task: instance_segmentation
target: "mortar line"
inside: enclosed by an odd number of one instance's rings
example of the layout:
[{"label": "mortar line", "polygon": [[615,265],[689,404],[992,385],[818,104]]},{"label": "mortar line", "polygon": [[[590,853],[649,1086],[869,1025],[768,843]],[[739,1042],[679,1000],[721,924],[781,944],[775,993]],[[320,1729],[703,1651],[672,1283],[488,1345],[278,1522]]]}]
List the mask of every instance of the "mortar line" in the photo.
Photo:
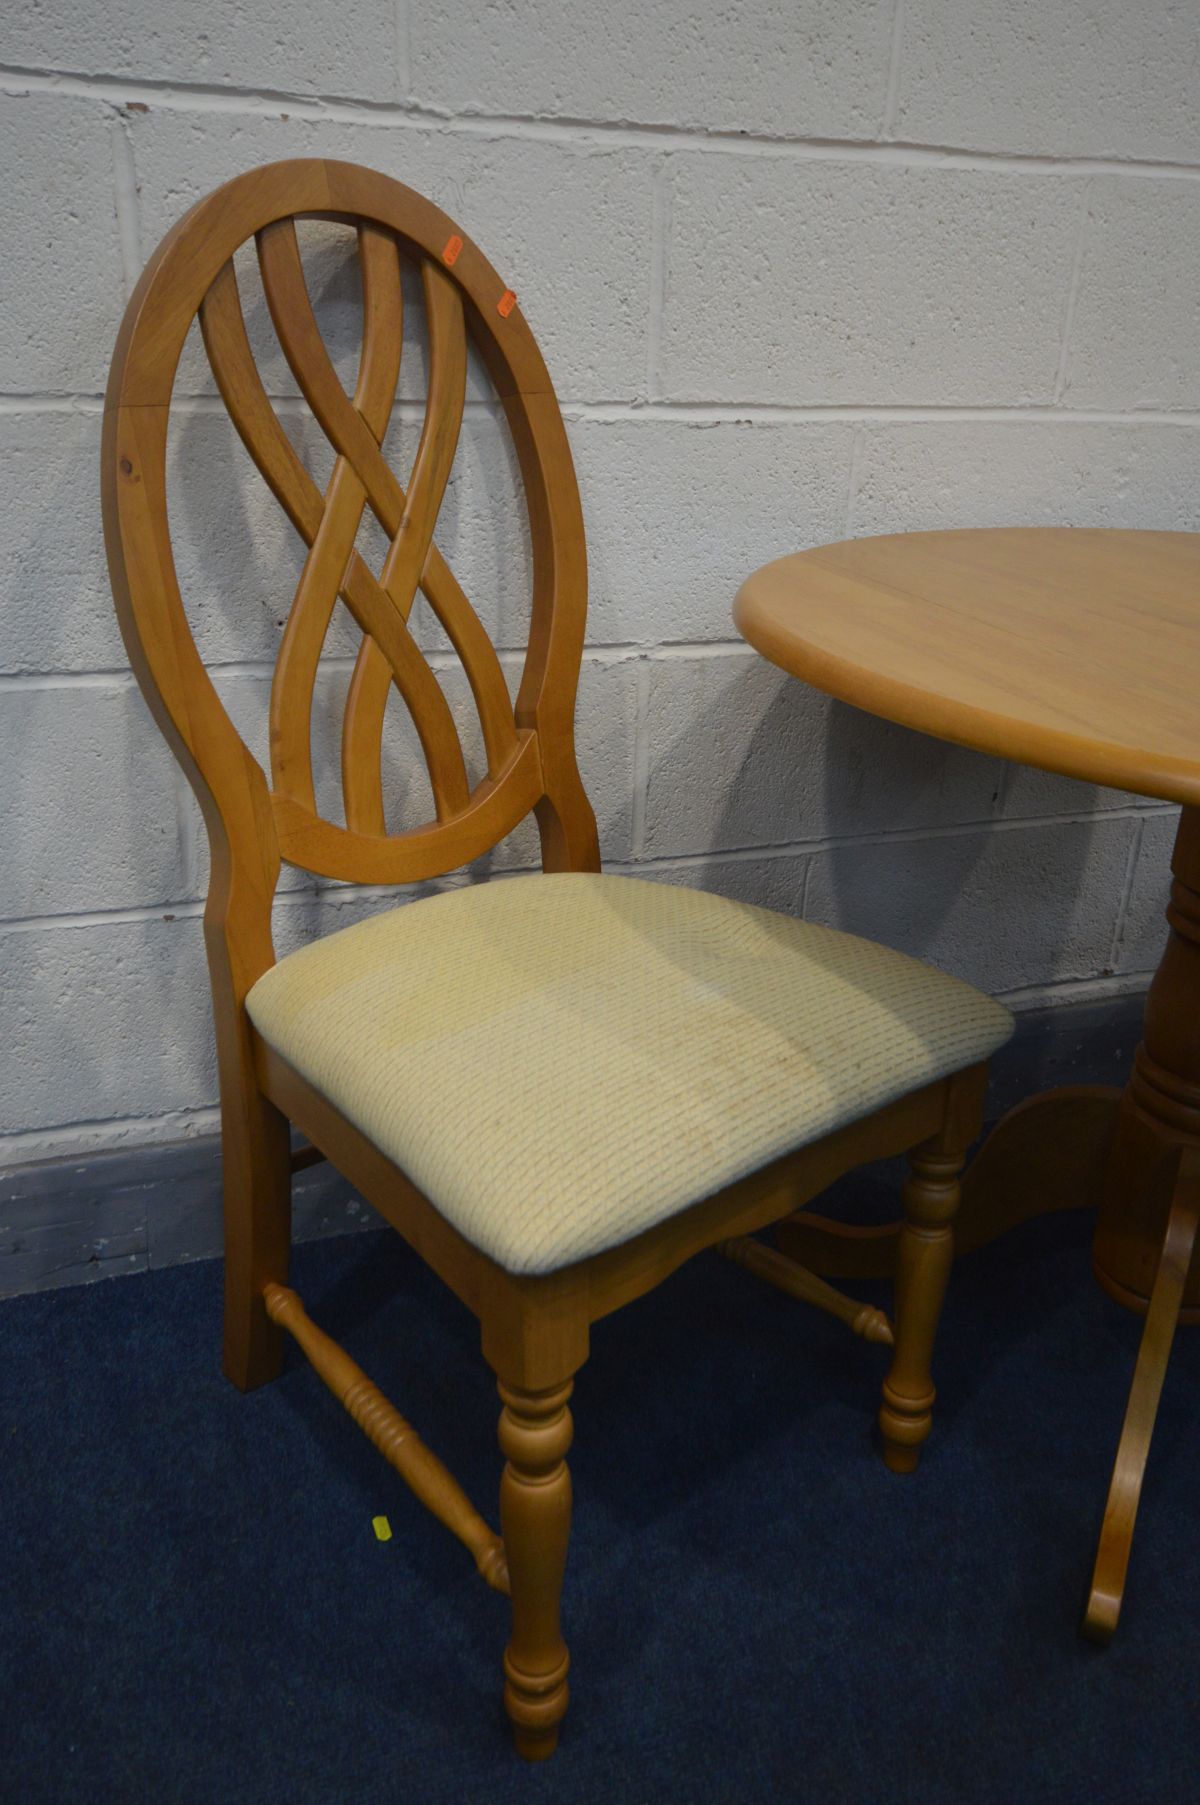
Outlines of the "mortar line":
[{"label": "mortar line", "polygon": [[1006,991],[1000,990],[992,993],[1016,1014],[1034,1009],[1040,1002],[1049,1001],[1062,993],[1075,993],[1080,1001],[1101,1000],[1107,997],[1138,994],[1147,990],[1153,976],[1151,970],[1126,974],[1106,974],[1101,976],[1052,980],[1042,985],[1019,986]]},{"label": "mortar line", "polygon": [[199,808],[184,772],[176,760],[171,759],[171,787],[175,813],[177,866],[183,896],[194,897],[198,895],[201,873],[206,862],[200,858],[197,838],[200,822]]},{"label": "mortar line", "polygon": [[[987,817],[960,822],[907,828],[884,828],[853,833],[817,835],[808,839],[645,856],[607,863],[613,871],[636,865],[641,872],[815,856],[854,847],[874,847],[1068,826],[1094,825],[1098,821],[1142,820],[1147,811],[1127,806],[1086,814],[1064,813],[997,820]],[[203,899],[188,897],[156,904],[69,913],[0,919],[0,936],[47,930],[73,931],[102,926],[138,925],[158,921],[190,921],[203,915]],[[316,898],[355,900],[395,894],[415,887],[411,885],[318,885],[315,878],[312,884],[277,893],[276,904],[287,909]],[[503,869],[514,874],[533,867],[510,866]]]},{"label": "mortar line", "polygon": [[850,539],[854,537],[854,524],[862,459],[865,448],[865,426],[861,422],[854,427],[849,464],[847,494],[843,539]]},{"label": "mortar line", "polygon": [[[583,651],[584,662],[606,665],[642,659],[652,662],[695,662],[726,658],[752,659],[760,656],[741,636],[690,641],[618,641],[588,640]],[[54,669],[0,673],[0,692],[130,688],[135,680],[128,665],[72,671]],[[227,679],[272,677],[277,657],[265,653],[261,657],[226,661],[204,661],[210,676]],[[436,672],[452,672],[461,666],[455,651],[437,647],[421,651],[426,663]],[[321,659],[321,671],[327,674],[350,674],[355,664],[354,654],[330,654]],[[516,669],[526,657],[526,645],[495,644],[501,663]],[[1166,808],[1173,804],[1148,800],[1146,806]]]},{"label": "mortar line", "polygon": [[1111,940],[1108,967],[1111,972],[1116,972],[1122,944],[1125,926],[1131,901],[1144,834],[1144,820],[1139,819],[1135,826],[1127,859]]},{"label": "mortar line", "polygon": [[74,1159],[82,1160],[124,1147],[142,1147],[178,1141],[187,1142],[219,1131],[220,1113],[218,1105],[199,1105],[192,1109],[169,1110],[140,1116],[88,1119],[0,1136],[0,1181],[9,1168],[29,1164]]},{"label": "mortar line", "polygon": [[[759,658],[759,654],[740,636],[691,641],[587,641],[582,654],[585,663],[611,665],[636,659],[662,663]],[[0,672],[0,692],[42,691],[129,688],[136,682],[129,667],[124,665],[75,671],[50,669],[37,671]],[[277,657],[266,654],[245,660],[205,661],[205,668],[213,678],[272,678]],[[451,649],[436,647],[422,650],[424,661],[436,672],[452,672],[461,667],[458,655]],[[349,674],[355,666],[354,654],[330,654],[321,659],[321,671],[326,674]],[[495,648],[502,664],[517,669],[526,658],[526,646],[497,643]],[[1145,806],[1165,808],[1173,804],[1148,800]]]},{"label": "mortar line", "polygon": [[650,764],[650,753],[648,728],[650,669],[650,658],[644,658],[639,661],[635,676],[635,724],[630,842],[631,862],[639,863],[644,859],[645,821]]},{"label": "mortar line", "polygon": [[[560,407],[567,423],[614,424],[647,420],[702,425],[758,423],[766,425],[857,423],[868,425],[911,424],[1037,424],[1195,427],[1200,425],[1200,408],[1132,408],[1124,410],[1075,408],[1048,403],[1027,404],[771,403],[752,401],[659,400],[564,400]],[[16,417],[58,414],[97,416],[103,413],[104,397],[99,394],[34,392],[0,392],[0,416]],[[171,405],[182,414],[226,415],[225,403],[216,395],[179,395]],[[307,405],[300,395],[269,396],[279,414],[307,416]],[[465,404],[466,417],[502,418],[499,404],[476,397]],[[397,401],[393,418],[418,423],[425,418],[422,401]]]},{"label": "mortar line", "polygon": [[42,93],[103,101],[120,106],[137,100],[170,111],[215,114],[241,113],[274,118],[286,107],[290,120],[438,129],[467,135],[534,139],[583,146],[591,139],[619,147],[660,146],[665,138],[677,147],[718,154],[874,163],[899,167],[919,164],[948,169],[989,169],[1000,172],[1086,176],[1093,174],[1195,180],[1200,178],[1200,163],[1165,159],[1104,157],[973,149],[931,143],[810,137],[730,127],[716,129],[566,115],[455,113],[428,105],[271,89],[127,78],[114,74],[98,75],[0,63],[0,90],[12,93]]},{"label": "mortar line", "polygon": [[1071,344],[1081,279],[1090,213],[1092,181],[1084,181],[1082,188],[1076,225],[1070,273],[1061,326],[1059,355],[1053,390],[1054,406],[1061,406],[1067,390]]},{"label": "mortar line", "polygon": [[119,246],[126,301],[131,295],[141,273],[140,238],[138,214],[136,173],[128,115],[120,108],[113,111],[113,133],[114,191]]},{"label": "mortar line", "polygon": [[995,819],[991,815],[958,822],[900,828],[881,828],[841,834],[817,835],[807,839],[654,855],[641,861],[644,866],[686,866],[754,860],[781,859],[839,851],[854,847],[868,847],[977,836],[983,833],[1004,833],[1055,827],[1093,825],[1099,821],[1141,820],[1148,811],[1130,804],[1120,807],[1086,813],[1066,812]]},{"label": "mortar line", "polygon": [[395,78],[398,104],[405,107],[410,103],[412,88],[412,20],[409,0],[394,0],[395,64]]},{"label": "mortar line", "polygon": [[897,115],[905,22],[905,0],[895,0],[893,13],[888,66],[883,112],[880,130],[880,139],[890,140],[894,129]]},{"label": "mortar line", "polygon": [[[57,1160],[85,1160],[125,1147],[138,1148],[176,1142],[185,1143],[218,1134],[220,1123],[219,1105],[206,1104],[188,1108],[117,1117],[84,1119],[0,1136],[0,1179],[11,1167]],[[1063,1001],[1089,1001],[1143,993],[1149,986],[1151,971],[1098,978],[1067,978],[995,993],[1017,1014],[1028,1012],[1043,1002],[1061,1008]]]},{"label": "mortar line", "polygon": [[[755,656],[741,638],[690,643],[676,642],[661,645],[637,642],[591,643],[584,646],[583,659],[587,663],[608,665],[642,658],[693,659],[728,656]],[[0,673],[0,692],[130,688],[136,683],[131,670],[125,666],[79,671],[48,671]],[[266,656],[238,661],[207,661],[204,665],[210,676],[227,679],[272,677],[276,658]],[[434,648],[422,651],[426,663],[436,672],[452,672],[462,667],[457,654],[451,649]],[[354,654],[323,656],[320,670],[327,674],[349,674],[355,666]],[[516,668],[525,660],[526,647],[499,645],[495,646],[501,663]]]},{"label": "mortar line", "polygon": [[807,920],[812,871],[814,860],[809,856],[805,859],[801,879],[799,908],[798,912],[801,919]]},{"label": "mortar line", "polygon": [[1015,768],[1011,760],[1005,760],[1002,765],[1001,772],[997,788],[997,794],[993,804],[992,816],[993,820],[1003,818],[1004,812],[1012,785]]},{"label": "mortar line", "polygon": [[662,386],[660,377],[663,316],[668,294],[669,266],[669,240],[671,229],[671,174],[669,158],[664,158],[653,183],[646,359],[646,393],[648,402],[654,403],[661,394]]}]

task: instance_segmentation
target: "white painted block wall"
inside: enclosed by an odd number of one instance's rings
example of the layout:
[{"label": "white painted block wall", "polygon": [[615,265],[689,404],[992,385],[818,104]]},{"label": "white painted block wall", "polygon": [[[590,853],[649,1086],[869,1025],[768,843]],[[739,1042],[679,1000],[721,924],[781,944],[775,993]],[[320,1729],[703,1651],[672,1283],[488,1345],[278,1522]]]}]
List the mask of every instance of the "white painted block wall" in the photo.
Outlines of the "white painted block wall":
[{"label": "white painted block wall", "polygon": [[[324,154],[362,159],[430,193],[476,237],[519,292],[563,397],[591,537],[593,601],[581,701],[580,751],[612,867],[717,889],[882,937],[1028,1006],[1139,987],[1157,957],[1173,814],[1135,799],[959,752],[832,704],[758,662],[733,637],[729,608],[739,579],[770,556],[851,533],[1021,522],[1200,528],[1200,7],[1162,0],[618,0],[289,0],[72,0],[70,7],[11,0],[0,19],[0,468],[0,768],[1,1162],[172,1137],[212,1126],[215,1090],[200,932],[205,860],[199,817],[133,687],[108,598],[96,496],[101,394],[122,303],[157,239],[194,198],[234,172],[281,155]],[[253,474],[239,475],[200,363],[184,361],[179,564],[202,644],[238,720],[259,714],[297,548]],[[494,525],[512,481],[491,414],[473,407],[440,539],[509,652],[519,644],[523,549]],[[380,906],[379,895],[309,886],[293,875],[278,909],[281,948]],[[535,842],[521,833],[491,862],[496,870],[529,863]],[[335,709],[348,641],[322,703]],[[402,748],[392,766],[402,793],[412,778]]]}]

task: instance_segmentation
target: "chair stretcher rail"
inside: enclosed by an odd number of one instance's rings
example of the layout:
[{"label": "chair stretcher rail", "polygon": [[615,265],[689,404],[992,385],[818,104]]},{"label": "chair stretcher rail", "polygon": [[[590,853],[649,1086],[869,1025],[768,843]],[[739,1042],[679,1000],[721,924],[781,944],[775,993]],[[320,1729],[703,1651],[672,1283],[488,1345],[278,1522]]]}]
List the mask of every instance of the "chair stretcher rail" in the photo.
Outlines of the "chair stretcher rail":
[{"label": "chair stretcher rail", "polygon": [[293,1174],[317,1164],[324,1163],[327,1157],[320,1149],[310,1144],[302,1144],[293,1150],[291,1154],[291,1170]]},{"label": "chair stretcher rail", "polygon": [[456,1479],[342,1348],[309,1318],[298,1295],[288,1288],[272,1283],[263,1292],[267,1314],[294,1338],[319,1376],[418,1498],[472,1553],[481,1576],[495,1589],[508,1595],[509,1579],[503,1544],[475,1509]]},{"label": "chair stretcher rail", "polygon": [[738,1236],[717,1244],[721,1254],[785,1292],[843,1321],[857,1334],[870,1341],[891,1346],[894,1341],[892,1327],[885,1313],[877,1308],[849,1297],[786,1255],[748,1236]]}]

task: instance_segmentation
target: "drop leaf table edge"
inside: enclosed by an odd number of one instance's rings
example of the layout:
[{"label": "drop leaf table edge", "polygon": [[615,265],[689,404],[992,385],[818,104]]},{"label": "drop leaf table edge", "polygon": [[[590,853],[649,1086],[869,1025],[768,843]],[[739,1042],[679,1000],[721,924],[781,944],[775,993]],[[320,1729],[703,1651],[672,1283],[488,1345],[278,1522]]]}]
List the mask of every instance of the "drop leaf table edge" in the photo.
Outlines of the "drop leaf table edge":
[{"label": "drop leaf table edge", "polygon": [[[820,547],[769,563],[745,581],[734,605],[735,626],[755,649],[786,672],[851,705],[931,735],[1024,764],[1182,805],[1173,858],[1166,947],[1147,994],[1143,1035],[1126,1089],[1072,1085],[1027,1098],[998,1122],[964,1175],[957,1251],[970,1251],[1032,1216],[1068,1208],[1097,1207],[1092,1269],[1108,1294],[1146,1317],[1082,1627],[1095,1640],[1108,1641],[1118,1622],[1136,1514],[1162,1384],[1177,1322],[1200,1322],[1200,1263],[1195,1260],[1200,1203],[1200,534],[1069,528],[983,529],[881,536]],[[826,1278],[884,1276],[893,1266],[900,1224],[856,1229],[806,1212],[779,1226],[780,1248]]]}]

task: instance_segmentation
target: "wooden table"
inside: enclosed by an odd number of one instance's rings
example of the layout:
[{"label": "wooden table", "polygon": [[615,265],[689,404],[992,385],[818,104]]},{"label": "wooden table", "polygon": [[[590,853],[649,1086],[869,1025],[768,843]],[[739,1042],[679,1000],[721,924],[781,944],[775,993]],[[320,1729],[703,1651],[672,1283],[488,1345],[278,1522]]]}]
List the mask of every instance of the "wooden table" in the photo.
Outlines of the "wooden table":
[{"label": "wooden table", "polygon": [[[766,659],[837,698],[899,723],[984,752],[1183,805],[1173,858],[1167,946],[1147,997],[1144,1032],[1125,1091],[1080,1086],[1043,1093],[1019,1105],[997,1125],[966,1175],[958,1246],[964,1250],[1039,1212],[1096,1204],[1093,1268],[1105,1291],[1146,1318],[1097,1553],[1084,1629],[1105,1642],[1116,1628],[1147,1453],[1176,1322],[1200,1319],[1200,1265],[1193,1262],[1200,1211],[1200,534],[1075,529],[988,529],[877,537],[818,548],[765,565],[742,586],[733,613],[740,632]],[[804,1213],[780,1229],[786,1251],[827,1276],[871,1276],[888,1270],[899,1226],[858,1230]]]}]

